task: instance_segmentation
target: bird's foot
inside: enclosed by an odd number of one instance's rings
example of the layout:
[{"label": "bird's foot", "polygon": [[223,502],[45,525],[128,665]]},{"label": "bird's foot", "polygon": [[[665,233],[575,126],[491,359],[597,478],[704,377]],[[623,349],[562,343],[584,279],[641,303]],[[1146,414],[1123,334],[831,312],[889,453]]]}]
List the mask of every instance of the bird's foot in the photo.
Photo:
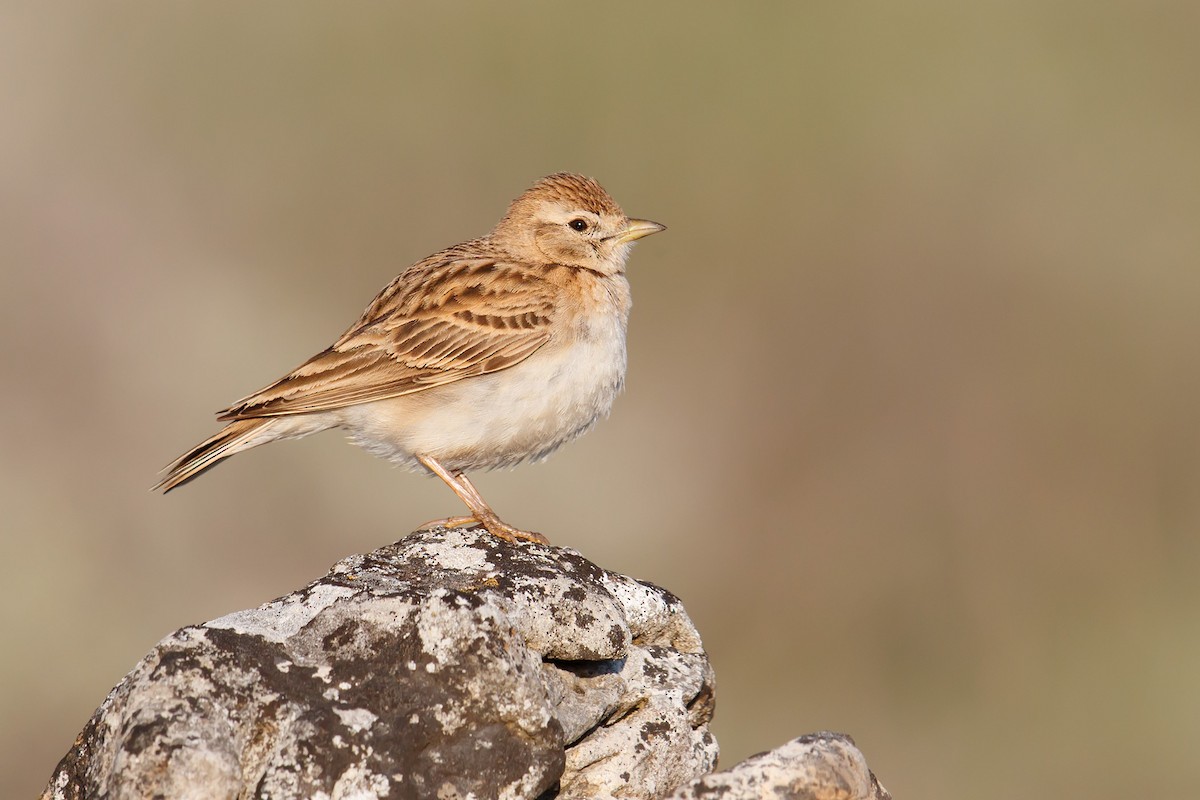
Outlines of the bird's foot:
[{"label": "bird's foot", "polygon": [[459,527],[484,524],[474,516],[458,516],[432,520],[421,525],[417,530],[426,530],[439,527],[447,529],[453,529]]},{"label": "bird's foot", "polygon": [[440,527],[449,530],[460,527],[481,526],[494,536],[510,543],[525,541],[548,545],[549,541],[547,537],[539,533],[521,530],[509,525],[496,517],[492,517],[482,520],[473,515],[452,517],[428,521],[420,526],[419,530],[426,530]]},{"label": "bird's foot", "polygon": [[481,520],[485,528],[493,535],[505,541],[512,543],[523,541],[546,545],[550,543],[548,538],[539,533],[520,530],[503,522],[497,516]]}]

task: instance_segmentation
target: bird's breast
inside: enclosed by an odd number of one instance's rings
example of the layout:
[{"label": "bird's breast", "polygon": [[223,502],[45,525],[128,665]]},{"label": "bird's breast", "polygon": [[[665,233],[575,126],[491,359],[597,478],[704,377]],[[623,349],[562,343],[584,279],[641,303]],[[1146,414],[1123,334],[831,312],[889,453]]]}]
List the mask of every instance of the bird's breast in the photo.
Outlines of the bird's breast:
[{"label": "bird's breast", "polygon": [[348,409],[347,426],[356,442],[377,454],[409,467],[416,467],[415,454],[432,456],[449,468],[466,471],[504,467],[541,458],[590,429],[598,419],[607,414],[623,385],[626,367],[625,312],[584,315],[559,329],[558,334],[528,358],[508,369],[464,380],[411,395]]}]

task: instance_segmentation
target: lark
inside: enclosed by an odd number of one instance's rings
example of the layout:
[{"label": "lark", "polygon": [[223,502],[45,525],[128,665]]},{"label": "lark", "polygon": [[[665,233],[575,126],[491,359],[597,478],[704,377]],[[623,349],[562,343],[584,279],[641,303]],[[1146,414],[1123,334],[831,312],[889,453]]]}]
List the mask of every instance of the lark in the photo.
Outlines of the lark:
[{"label": "lark", "polygon": [[629,218],[595,179],[559,172],[541,179],[514,201],[490,234],[440,251],[407,268],[377,295],[359,318],[332,345],[275,382],[217,414],[226,427],[173,462],[155,488],[169,492],[237,453],[282,439],[296,439],[329,429],[343,429],[354,444],[403,467],[436,475],[461,499],[471,514],[426,523],[449,526],[478,524],[502,540],[548,543],[546,537],[505,524],[482,497],[465,473],[538,461],[585,432],[609,412],[626,373],[626,335],[631,299],[625,264],[634,241],[665,229],[654,221]]}]

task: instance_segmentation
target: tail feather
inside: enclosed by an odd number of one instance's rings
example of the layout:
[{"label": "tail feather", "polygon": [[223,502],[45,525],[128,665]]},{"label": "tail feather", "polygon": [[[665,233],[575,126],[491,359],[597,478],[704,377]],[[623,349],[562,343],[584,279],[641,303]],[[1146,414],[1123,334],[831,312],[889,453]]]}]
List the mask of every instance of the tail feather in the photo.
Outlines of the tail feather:
[{"label": "tail feather", "polygon": [[167,492],[193,479],[230,456],[269,441],[274,437],[261,436],[263,429],[273,421],[267,417],[233,421],[219,432],[180,457],[166,468],[169,473],[151,489]]}]

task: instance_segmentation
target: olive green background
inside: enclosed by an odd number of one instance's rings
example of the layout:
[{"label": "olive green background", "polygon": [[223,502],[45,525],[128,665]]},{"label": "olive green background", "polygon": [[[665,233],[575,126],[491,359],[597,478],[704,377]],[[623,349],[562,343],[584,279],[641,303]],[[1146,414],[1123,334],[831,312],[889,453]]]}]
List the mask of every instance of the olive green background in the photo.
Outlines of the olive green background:
[{"label": "olive green background", "polygon": [[501,514],[607,566],[664,585],[684,598],[718,670],[717,732],[727,764],[819,728],[851,732],[897,798],[1193,798],[1200,775],[1200,130],[1200,4],[1020,2],[806,3],[4,3],[0,8],[0,683],[0,796],[35,795],[107,690],[169,630],[269,600],[319,575],[338,558],[392,542],[426,519],[460,512],[457,498],[435,481],[397,471],[329,434],[251,452],[167,498],[147,492],[160,466],[216,429],[211,412],[276,378],[332,340],[399,269],[441,247],[485,232],[528,183],[558,169],[595,175],[630,212],[670,226],[634,249],[629,382],[609,421],[544,464],[477,478]]}]

